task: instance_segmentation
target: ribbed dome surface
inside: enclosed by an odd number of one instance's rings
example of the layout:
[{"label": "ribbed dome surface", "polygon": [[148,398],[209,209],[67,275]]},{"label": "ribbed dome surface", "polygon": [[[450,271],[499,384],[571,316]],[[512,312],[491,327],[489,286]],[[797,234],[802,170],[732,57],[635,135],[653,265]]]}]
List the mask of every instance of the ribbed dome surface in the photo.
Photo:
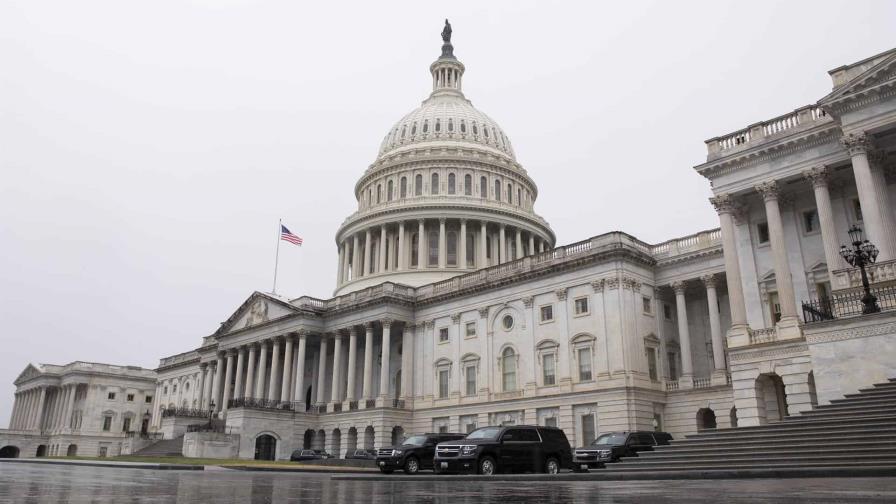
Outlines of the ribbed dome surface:
[{"label": "ribbed dome surface", "polygon": [[461,93],[431,96],[419,107],[406,115],[393,126],[382,142],[379,153],[382,156],[394,150],[411,145],[430,143],[443,143],[448,142],[469,143],[490,148],[506,155],[515,160],[515,154],[507,136],[495,121],[477,109]]}]

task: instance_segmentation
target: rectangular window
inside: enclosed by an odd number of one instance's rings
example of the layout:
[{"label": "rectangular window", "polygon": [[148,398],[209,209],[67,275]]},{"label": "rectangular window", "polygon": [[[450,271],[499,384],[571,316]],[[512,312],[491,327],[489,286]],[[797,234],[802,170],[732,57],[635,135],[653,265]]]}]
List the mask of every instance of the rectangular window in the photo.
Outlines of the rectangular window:
[{"label": "rectangular window", "polygon": [[673,320],[671,306],[667,303],[663,303],[663,313],[665,320],[669,321]]},{"label": "rectangular window", "polygon": [[111,416],[105,416],[104,415],[103,420],[102,430],[107,432],[111,430],[112,418]]},{"label": "rectangular window", "polygon": [[145,399],[145,403],[150,404],[148,403],[152,403],[153,397],[151,396],[146,396]]},{"label": "rectangular window", "polygon": [[128,402],[133,402],[134,400],[134,394],[127,394],[127,396],[126,397]]},{"label": "rectangular window", "polygon": [[642,297],[642,309],[644,314],[652,314],[652,301],[650,297]]},{"label": "rectangular window", "polygon": [[780,322],[781,318],[781,307],[778,296],[777,292],[772,292],[768,294],[769,303],[769,307],[772,319],[774,323]]},{"label": "rectangular window", "polygon": [[658,381],[657,365],[656,354],[656,349],[648,347],[646,350],[648,363],[649,376],[652,381]]},{"label": "rectangular window", "polygon": [[115,400],[116,396],[116,393],[114,392],[108,392],[107,398],[109,399],[107,400]]},{"label": "rectangular window", "polygon": [[592,380],[592,367],[591,348],[582,348],[578,350],[579,370],[579,381],[588,381]]},{"label": "rectangular window", "polygon": [[443,343],[448,342],[449,339],[448,328],[446,327],[439,329],[439,340],[438,338],[439,343]]},{"label": "rectangular window", "polygon": [[448,426],[444,425],[440,425],[438,429],[438,432],[441,433],[447,433],[448,431]]},{"label": "rectangular window", "polygon": [[476,335],[476,322],[467,322],[465,326],[465,331],[467,339],[468,338],[475,337]]},{"label": "rectangular window", "polygon": [[465,368],[465,391],[467,396],[475,396],[477,393],[477,385],[476,366],[472,365]]},{"label": "rectangular window", "polygon": [[663,430],[662,416],[658,413],[654,413],[654,418],[653,422],[654,426],[654,431],[657,432],[662,432]]},{"label": "rectangular window", "polygon": [[467,423],[466,426],[466,433],[469,433],[477,429],[476,423]]},{"label": "rectangular window", "polygon": [[108,449],[106,446],[101,446],[99,449],[99,457],[103,458],[107,457]]},{"label": "rectangular window", "polygon": [[805,233],[812,233],[818,230],[819,223],[817,211],[811,210],[802,213],[804,229]]},{"label": "rectangular window", "polygon": [[677,356],[675,352],[668,352],[667,355],[668,362],[669,378],[672,380],[678,380],[678,373]]},{"label": "rectangular window", "polygon": [[555,417],[546,417],[544,420],[544,426],[551,427],[557,427],[558,425],[557,418]]},{"label": "rectangular window", "polygon": [[574,302],[574,306],[575,314],[578,315],[588,314],[589,312],[588,297],[583,297],[581,298],[577,298]]},{"label": "rectangular window", "polygon": [[553,314],[552,305],[545,305],[540,308],[540,316],[541,322],[548,322],[553,320]]},{"label": "rectangular window", "polygon": [[764,222],[757,224],[757,238],[759,244],[764,244],[769,242],[769,232],[768,223]]},{"label": "rectangular window", "polygon": [[542,355],[543,373],[543,381],[545,386],[555,385],[556,381],[555,376],[555,357],[553,353],[552,353]]},{"label": "rectangular window", "polygon": [[130,430],[131,418],[124,418],[123,423],[122,431],[124,432],[128,432]]},{"label": "rectangular window", "polygon": [[863,219],[861,204],[859,199],[853,199],[853,210],[854,216],[856,221],[862,221]]},{"label": "rectangular window", "polygon": [[448,397],[449,385],[449,370],[439,370],[439,398],[444,399]]},{"label": "rectangular window", "polygon": [[595,437],[595,421],[593,414],[586,414],[581,417],[581,425],[583,437],[583,445],[588,446],[594,441]]}]

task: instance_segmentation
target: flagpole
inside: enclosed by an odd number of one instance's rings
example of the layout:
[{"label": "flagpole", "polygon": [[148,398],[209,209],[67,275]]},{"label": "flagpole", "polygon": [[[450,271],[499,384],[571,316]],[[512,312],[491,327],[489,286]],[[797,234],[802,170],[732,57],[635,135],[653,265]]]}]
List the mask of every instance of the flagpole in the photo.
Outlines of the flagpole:
[{"label": "flagpole", "polygon": [[277,242],[275,258],[274,278],[273,281],[272,294],[276,294],[277,274],[279,259],[279,252],[282,230],[282,219],[278,219],[277,236]]}]

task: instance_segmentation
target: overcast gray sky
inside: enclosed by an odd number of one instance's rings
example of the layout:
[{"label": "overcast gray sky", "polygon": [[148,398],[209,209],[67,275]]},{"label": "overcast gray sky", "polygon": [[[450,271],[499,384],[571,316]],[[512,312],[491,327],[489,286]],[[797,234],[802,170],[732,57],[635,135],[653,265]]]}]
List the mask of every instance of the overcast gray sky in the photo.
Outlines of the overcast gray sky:
[{"label": "overcast gray sky", "polygon": [[541,189],[535,209],[550,222],[563,244],[613,230],[623,230],[652,243],[718,226],[708,201],[709,185],[691,169],[706,158],[703,140],[814,102],[831,89],[826,71],[894,47],[895,2],[882,1],[595,2],[471,1],[433,2],[157,1],[152,2],[4,0],[0,5],[0,340],[4,365],[0,370],[0,426],[10,417],[16,375],[30,362],[66,363],[81,360],[156,367],[159,357],[193,349],[254,290],[270,290],[278,217],[306,241],[302,249],[283,244],[278,288],[283,295],[329,297],[334,287],[337,257],[333,233],[355,207],[353,184],[375,157],[381,139],[392,124],[426,97],[431,85],[427,67],[439,54],[443,18],[451,18],[456,56],[466,65],[465,94],[509,133],[519,159]]}]

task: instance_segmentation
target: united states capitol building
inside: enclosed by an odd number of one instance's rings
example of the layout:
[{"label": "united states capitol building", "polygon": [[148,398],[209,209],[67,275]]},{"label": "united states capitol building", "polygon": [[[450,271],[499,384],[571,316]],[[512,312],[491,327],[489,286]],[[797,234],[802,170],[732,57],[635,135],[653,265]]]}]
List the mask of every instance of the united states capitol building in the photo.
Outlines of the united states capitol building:
[{"label": "united states capitol building", "polygon": [[[214,331],[180,354],[163,357],[155,370],[76,362],[65,366],[29,365],[19,378],[10,429],[0,431],[0,445],[21,456],[78,454],[111,455],[136,451],[160,438],[182,439],[184,455],[284,459],[296,448],[322,448],[340,456],[353,449],[385,446],[411,432],[466,431],[483,425],[533,423],[563,427],[573,446],[591,441],[597,433],[615,430],[665,430],[677,437],[706,428],[759,425],[778,421],[896,374],[896,199],[896,165],[887,152],[896,150],[896,49],[829,71],[833,90],[816,103],[705,141],[708,157],[694,169],[709,181],[721,227],[652,245],[620,231],[602,234],[577,243],[559,244],[548,222],[534,211],[539,189],[516,156],[508,134],[493,119],[473,106],[463,93],[465,70],[445,32],[441,56],[429,66],[433,92],[387,131],[376,157],[353,186],[358,208],[336,230],[336,281],[333,299],[288,298],[255,291]],[[858,224],[880,252],[868,275],[883,311],[862,315],[860,274],[838,254],[852,224]]]}]

